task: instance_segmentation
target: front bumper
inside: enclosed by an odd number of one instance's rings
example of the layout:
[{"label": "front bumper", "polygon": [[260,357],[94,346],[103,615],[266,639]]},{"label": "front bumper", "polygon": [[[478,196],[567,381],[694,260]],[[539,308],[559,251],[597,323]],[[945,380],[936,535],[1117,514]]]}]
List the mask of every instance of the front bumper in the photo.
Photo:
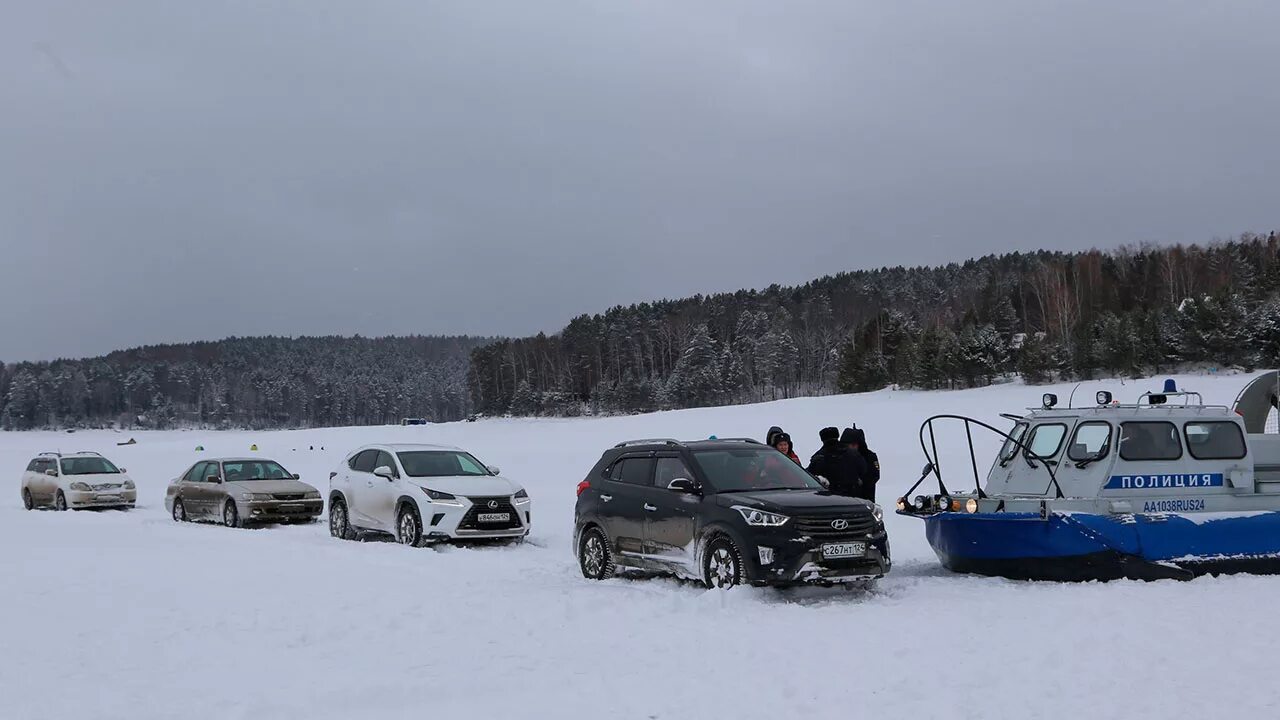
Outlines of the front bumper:
[{"label": "front bumper", "polygon": [[489,498],[474,499],[463,497],[465,505],[443,504],[419,501],[419,509],[424,525],[424,537],[431,542],[456,542],[494,540],[523,538],[529,534],[531,526],[531,501],[517,502],[513,499],[501,498],[511,503],[497,508],[497,512],[507,513],[511,515],[510,521],[491,528],[486,528],[484,523],[477,522],[476,514],[489,508],[478,506],[476,500],[488,500]]},{"label": "front bumper", "polygon": [[69,507],[79,509],[99,507],[133,507],[136,503],[137,489],[125,489],[121,488],[101,491],[68,491],[64,493]]},{"label": "front bumper", "polygon": [[[881,529],[877,533],[865,536],[833,539],[819,539],[777,532],[755,538],[756,542],[743,548],[744,560],[753,570],[752,577],[754,581],[765,585],[830,584],[850,583],[877,579],[888,573],[892,565],[887,534]],[[865,554],[861,556],[832,559],[824,559],[822,547],[834,543],[865,543]],[[772,555],[771,562],[762,562],[762,555]]]},{"label": "front bumper", "polygon": [[323,499],[312,499],[289,501],[281,501],[277,500],[240,502],[242,507],[241,516],[242,520],[252,522],[273,522],[317,518],[323,511],[324,506]]}]

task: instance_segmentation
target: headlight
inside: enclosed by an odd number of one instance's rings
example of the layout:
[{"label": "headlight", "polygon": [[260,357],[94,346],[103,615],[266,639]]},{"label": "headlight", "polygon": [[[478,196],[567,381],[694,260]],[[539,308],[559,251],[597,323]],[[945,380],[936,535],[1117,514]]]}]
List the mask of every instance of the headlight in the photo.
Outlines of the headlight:
[{"label": "headlight", "polygon": [[971,498],[966,501],[965,506],[965,510],[969,513],[977,513],[979,508],[978,502],[975,498]]},{"label": "headlight", "polygon": [[873,504],[872,515],[878,522],[883,523],[883,512],[882,508],[877,504]]},{"label": "headlight", "polygon": [[518,504],[524,504],[530,502],[529,496],[526,490],[520,489],[514,496],[515,502]]},{"label": "headlight", "polygon": [[923,495],[919,495],[914,498],[913,505],[915,509],[919,511],[923,511],[928,505],[928,498]]},{"label": "headlight", "polygon": [[272,500],[273,498],[272,494],[266,493],[259,493],[245,492],[240,494],[240,498],[245,501],[263,501]]},{"label": "headlight", "polygon": [[132,490],[136,487],[133,481],[129,479],[126,479],[123,484],[123,488]]},{"label": "headlight", "polygon": [[462,503],[458,500],[456,496],[446,492],[436,491],[422,486],[423,492],[428,496],[433,503],[443,505],[451,505],[461,507]]},{"label": "headlight", "polygon": [[949,511],[952,509],[951,502],[951,498],[947,496],[941,496],[938,501],[939,507],[941,511]]},{"label": "headlight", "polygon": [[790,518],[787,516],[782,515],[744,506],[733,506],[742,516],[748,525],[763,527],[780,527],[786,524]]},{"label": "headlight", "polygon": [[77,481],[70,484],[69,488],[74,491],[90,491],[91,489],[87,483],[79,481]]},{"label": "headlight", "polygon": [[319,499],[320,495],[319,491],[315,490],[311,490],[304,493],[304,499],[308,499],[312,500]]}]

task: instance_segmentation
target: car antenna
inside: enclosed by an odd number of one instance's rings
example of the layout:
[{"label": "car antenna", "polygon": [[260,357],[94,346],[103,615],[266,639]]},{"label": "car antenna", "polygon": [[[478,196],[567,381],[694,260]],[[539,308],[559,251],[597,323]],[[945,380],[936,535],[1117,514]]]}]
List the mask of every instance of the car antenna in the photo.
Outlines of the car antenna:
[{"label": "car antenna", "polygon": [[1073,409],[1073,402],[1074,396],[1076,392],[1083,383],[1077,383],[1070,394],[1068,404],[1068,409]]}]

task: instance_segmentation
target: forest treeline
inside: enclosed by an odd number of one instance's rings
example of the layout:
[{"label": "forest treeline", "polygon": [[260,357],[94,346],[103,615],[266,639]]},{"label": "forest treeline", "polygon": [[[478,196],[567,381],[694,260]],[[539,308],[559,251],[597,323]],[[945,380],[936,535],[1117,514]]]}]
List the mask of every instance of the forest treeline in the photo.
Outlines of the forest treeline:
[{"label": "forest treeline", "polygon": [[934,389],[980,386],[1019,374],[1032,383],[1110,375],[1141,375],[1195,363],[1248,368],[1280,365],[1280,235],[1272,233],[1205,245],[1127,247],[1112,251],[1008,253],[937,267],[899,267],[843,273],[804,284],[630,305],[575,318],[560,333],[517,339],[458,337],[261,337],[138,348],[89,359],[0,365],[0,427],[7,429],[116,426],[165,428],[179,426],[270,428],[382,424],[410,416],[449,422],[472,414],[577,415],[720,405],[897,386]]},{"label": "forest treeline", "polygon": [[382,424],[413,416],[440,421],[461,419],[471,410],[465,384],[470,351],[492,339],[461,337],[412,337],[376,339],[333,337],[259,337],[136,348],[86,360],[63,360],[0,366],[0,428],[9,429],[106,426],[160,428],[191,426],[226,428],[280,428]]},{"label": "forest treeline", "polygon": [[936,267],[897,267],[837,274],[796,287],[781,287],[631,305],[573,319],[559,335],[499,341],[472,351],[469,392],[477,409],[485,413],[564,414],[636,411],[740,403],[808,395],[871,390],[891,385],[932,389],[978,386],[1019,373],[1029,382],[1149,373],[1191,363],[1249,367],[1280,364],[1280,237],[1275,232],[1206,245],[1127,247],[1112,251],[1010,253]]}]

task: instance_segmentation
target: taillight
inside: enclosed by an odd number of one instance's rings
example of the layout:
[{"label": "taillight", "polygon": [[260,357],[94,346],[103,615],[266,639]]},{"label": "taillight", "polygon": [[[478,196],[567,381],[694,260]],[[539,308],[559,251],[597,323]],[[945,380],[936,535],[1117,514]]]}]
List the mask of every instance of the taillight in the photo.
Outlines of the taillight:
[{"label": "taillight", "polygon": [[582,480],[577,486],[576,496],[580,496],[584,491],[590,487],[589,480]]}]

